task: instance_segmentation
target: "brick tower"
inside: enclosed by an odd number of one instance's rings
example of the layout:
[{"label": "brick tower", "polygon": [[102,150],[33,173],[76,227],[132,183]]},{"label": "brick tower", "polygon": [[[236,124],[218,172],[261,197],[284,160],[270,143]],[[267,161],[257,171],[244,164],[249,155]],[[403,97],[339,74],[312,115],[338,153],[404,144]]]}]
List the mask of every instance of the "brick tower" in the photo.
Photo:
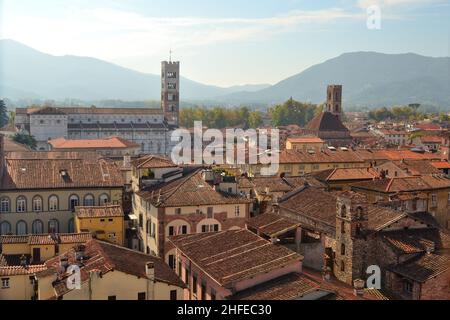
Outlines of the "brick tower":
[{"label": "brick tower", "polygon": [[161,81],[162,85],[161,94],[161,106],[164,113],[166,119],[169,124],[177,127],[179,122],[179,99],[180,77],[179,71],[180,69],[180,63],[169,60],[169,62],[165,61],[162,62],[162,66]]},{"label": "brick tower", "polygon": [[335,115],[341,120],[342,106],[342,85],[328,85],[327,90],[327,96],[326,111],[331,113]]}]

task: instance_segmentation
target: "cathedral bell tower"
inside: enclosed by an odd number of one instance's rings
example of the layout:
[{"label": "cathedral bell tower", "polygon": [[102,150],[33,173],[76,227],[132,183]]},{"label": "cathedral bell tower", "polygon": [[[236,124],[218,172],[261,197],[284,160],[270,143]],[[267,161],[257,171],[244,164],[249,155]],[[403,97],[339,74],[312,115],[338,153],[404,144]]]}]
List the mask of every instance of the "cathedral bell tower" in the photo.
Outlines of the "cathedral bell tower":
[{"label": "cathedral bell tower", "polygon": [[335,115],[341,120],[342,110],[342,85],[328,85],[327,90],[327,94],[326,111],[331,113]]},{"label": "cathedral bell tower", "polygon": [[179,101],[180,79],[180,63],[171,61],[171,57],[170,60],[162,62],[161,71],[161,106],[164,113],[165,118],[169,124],[178,127],[179,123]]}]

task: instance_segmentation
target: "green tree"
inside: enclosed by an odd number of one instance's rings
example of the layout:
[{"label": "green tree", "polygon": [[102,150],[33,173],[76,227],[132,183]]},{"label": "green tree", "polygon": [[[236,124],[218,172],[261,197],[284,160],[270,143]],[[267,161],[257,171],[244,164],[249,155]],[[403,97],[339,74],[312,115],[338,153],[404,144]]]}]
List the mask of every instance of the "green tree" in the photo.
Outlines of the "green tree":
[{"label": "green tree", "polygon": [[302,103],[290,98],[289,100],[282,104],[277,105],[269,110],[271,117],[273,126],[281,126],[286,125],[295,124],[303,126],[313,118],[318,108],[317,106],[312,104],[306,103]]},{"label": "green tree", "polygon": [[37,142],[34,136],[28,135],[30,134],[20,133],[21,132],[17,133],[13,136],[13,140],[18,143],[26,145],[32,149],[35,150],[37,146]]},{"label": "green tree", "polygon": [[263,122],[262,119],[261,112],[257,111],[252,111],[254,112],[250,112],[248,118],[248,126],[251,128],[256,128],[260,126]]},{"label": "green tree", "polygon": [[9,120],[8,113],[4,100],[0,100],[0,128],[1,128],[7,125]]}]

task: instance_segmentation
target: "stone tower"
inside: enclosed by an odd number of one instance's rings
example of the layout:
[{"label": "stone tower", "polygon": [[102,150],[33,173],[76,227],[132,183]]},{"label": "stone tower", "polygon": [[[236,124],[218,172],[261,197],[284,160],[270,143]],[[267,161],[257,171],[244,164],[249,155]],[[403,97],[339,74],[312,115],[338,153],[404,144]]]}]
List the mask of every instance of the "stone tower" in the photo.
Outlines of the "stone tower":
[{"label": "stone tower", "polygon": [[327,90],[327,94],[326,111],[331,113],[335,115],[340,119],[341,119],[342,107],[342,85],[328,85]]},{"label": "stone tower", "polygon": [[353,280],[359,278],[365,273],[366,263],[366,241],[364,238],[364,234],[368,227],[368,202],[365,196],[350,191],[341,193],[337,198],[336,215],[336,246],[334,266],[334,273],[337,279],[352,285]]},{"label": "stone tower", "polygon": [[167,61],[163,61],[162,63],[161,84],[162,82],[161,97],[161,106],[165,116],[165,118],[169,124],[174,126],[178,126],[179,120],[179,100],[180,78],[180,63],[178,62]]}]

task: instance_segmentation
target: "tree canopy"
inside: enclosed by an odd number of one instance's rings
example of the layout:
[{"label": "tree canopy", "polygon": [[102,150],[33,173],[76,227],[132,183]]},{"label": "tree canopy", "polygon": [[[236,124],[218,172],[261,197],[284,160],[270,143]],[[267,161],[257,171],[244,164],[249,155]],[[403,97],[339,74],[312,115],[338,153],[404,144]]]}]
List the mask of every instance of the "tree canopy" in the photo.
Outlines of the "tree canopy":
[{"label": "tree canopy", "polygon": [[20,133],[16,133],[13,137],[13,140],[18,143],[26,145],[32,149],[35,150],[37,146],[37,142],[34,136],[28,135],[29,134],[18,132]]},{"label": "tree canopy", "polygon": [[296,101],[291,98],[287,101],[282,104],[277,105],[270,109],[269,112],[271,116],[272,125],[277,126],[281,126],[286,125],[295,124],[303,126],[311,120],[316,114],[322,110],[321,108],[316,105],[308,103],[304,103]]},{"label": "tree canopy", "polygon": [[5,102],[3,102],[5,101],[0,99],[0,128],[1,128],[7,125],[9,120],[8,113]]},{"label": "tree canopy", "polygon": [[216,107],[209,109],[194,107],[182,108],[180,112],[180,126],[189,128],[193,127],[195,121],[202,121],[205,127],[221,129],[228,127],[234,127],[241,126],[244,128],[255,128],[262,123],[262,116],[260,111],[251,111],[246,107],[244,107],[229,109],[222,107]]}]

